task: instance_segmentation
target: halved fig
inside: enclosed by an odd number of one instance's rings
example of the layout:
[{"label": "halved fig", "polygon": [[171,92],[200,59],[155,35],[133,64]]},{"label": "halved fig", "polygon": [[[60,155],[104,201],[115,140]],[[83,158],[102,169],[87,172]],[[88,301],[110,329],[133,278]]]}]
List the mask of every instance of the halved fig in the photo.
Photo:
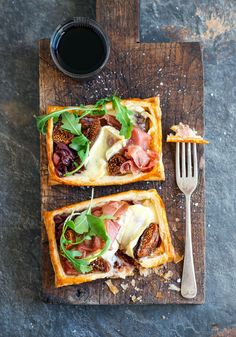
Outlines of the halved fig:
[{"label": "halved fig", "polygon": [[108,161],[108,170],[109,174],[113,176],[120,175],[121,175],[121,171],[120,171],[122,164],[124,164],[126,161],[125,157],[120,154],[116,153],[118,154],[113,155]]},{"label": "halved fig", "polygon": [[[75,233],[70,229],[68,229],[65,234],[65,238],[70,241],[73,242],[75,242]],[[66,249],[70,249],[75,245],[71,244],[66,244],[65,247]]]},{"label": "halved fig", "polygon": [[90,264],[93,268],[93,271],[95,271],[108,272],[110,270],[110,266],[109,262],[105,260],[101,257],[98,257],[98,258],[90,263]]},{"label": "halved fig", "polygon": [[115,254],[118,258],[118,259],[114,264],[114,268],[118,269],[122,268],[126,266],[135,266],[135,262],[134,259],[124,253],[120,250],[118,250]]},{"label": "halved fig", "polygon": [[54,128],[53,131],[53,139],[54,143],[63,143],[67,145],[69,144],[74,137],[74,135],[65,130],[64,131],[61,127],[61,123],[57,123]]},{"label": "halved fig", "polygon": [[146,228],[140,238],[139,238],[138,242],[134,248],[134,254],[135,258],[141,258],[143,257],[150,256],[154,251],[157,247],[159,242],[160,237],[159,232],[159,226],[155,223],[151,223],[148,228]]},{"label": "halved fig", "polygon": [[83,134],[88,138],[91,143],[94,143],[99,133],[101,128],[101,124],[99,118],[98,118],[85,117],[81,119],[82,131]]}]

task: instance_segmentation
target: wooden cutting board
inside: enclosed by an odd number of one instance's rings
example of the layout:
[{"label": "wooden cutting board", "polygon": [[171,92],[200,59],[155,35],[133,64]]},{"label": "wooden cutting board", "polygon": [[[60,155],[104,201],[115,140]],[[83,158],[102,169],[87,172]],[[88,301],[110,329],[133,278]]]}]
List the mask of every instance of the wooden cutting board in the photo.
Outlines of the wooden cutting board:
[{"label": "wooden cutting board", "polygon": [[[40,40],[39,63],[40,87],[40,113],[44,114],[48,105],[77,105],[81,103],[93,103],[98,99],[116,93],[122,97],[138,97],[142,98],[159,95],[161,100],[163,133],[163,149],[166,178],[165,182],[141,182],[123,186],[95,187],[95,197],[133,189],[143,189],[156,188],[164,200],[174,245],[180,256],[184,252],[185,205],[183,196],[176,186],[174,171],[175,145],[165,143],[166,136],[170,126],[181,121],[199,130],[200,134],[204,134],[203,89],[203,78],[202,55],[199,43],[139,43],[139,6],[137,1],[133,0],[111,1],[97,0],[97,11],[96,17],[108,34],[111,41],[111,54],[107,66],[99,76],[87,82],[79,82],[64,75],[54,66],[49,50],[49,39]],[[173,272],[166,275],[167,269],[163,268],[160,272],[162,276],[153,275],[145,277],[136,276],[122,280],[112,281],[120,290],[116,296],[112,295],[104,281],[100,280],[90,283],[56,289],[54,285],[54,276],[48,252],[48,243],[43,222],[42,226],[42,272],[43,276],[42,293],[44,301],[51,303],[90,304],[122,304],[185,303],[199,304],[204,302],[205,248],[204,219],[204,159],[203,146],[198,146],[199,162],[200,167],[198,187],[192,198],[192,217],[193,247],[198,293],[197,298],[188,300],[181,297],[180,292],[169,289],[170,284],[181,286],[177,281],[182,276],[182,263],[168,265],[168,269]],[[41,185],[42,211],[49,210],[80,201],[90,199],[91,188],[83,187],[48,186],[47,161],[45,147],[45,138],[41,136]],[[122,290],[121,283],[128,285],[126,290]]]}]

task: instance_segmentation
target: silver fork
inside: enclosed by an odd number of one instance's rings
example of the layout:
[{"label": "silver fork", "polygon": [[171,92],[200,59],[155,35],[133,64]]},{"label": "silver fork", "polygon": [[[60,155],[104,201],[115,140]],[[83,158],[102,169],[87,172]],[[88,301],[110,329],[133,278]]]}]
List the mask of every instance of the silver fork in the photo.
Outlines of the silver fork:
[{"label": "silver fork", "polygon": [[[196,143],[193,144],[189,143],[187,145],[187,157],[185,149],[186,147],[185,143],[181,143],[182,145],[181,154],[181,169],[180,166],[180,143],[177,143],[176,144],[176,178],[177,184],[180,190],[185,194],[186,200],[186,226],[185,245],[184,262],[182,278],[181,287],[181,295],[186,298],[194,298],[197,294],[197,289],[193,257],[192,246],[191,223],[191,196],[196,188],[198,181],[198,173],[197,152]],[[191,148],[193,145],[193,171],[192,168],[192,153]],[[186,163],[186,156],[187,158],[187,166]]]}]

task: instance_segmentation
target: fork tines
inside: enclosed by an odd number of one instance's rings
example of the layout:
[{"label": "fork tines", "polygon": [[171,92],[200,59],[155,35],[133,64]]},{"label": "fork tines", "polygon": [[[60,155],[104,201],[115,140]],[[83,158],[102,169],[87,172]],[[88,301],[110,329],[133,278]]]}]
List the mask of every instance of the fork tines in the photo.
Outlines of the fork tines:
[{"label": "fork tines", "polygon": [[[181,142],[181,151],[180,148],[180,143],[176,143],[176,177],[178,178],[183,177],[181,178],[192,177],[197,178],[198,173],[197,162],[197,152],[196,143],[187,143],[187,144],[183,142],[182,144]],[[187,146],[187,157],[186,154],[186,144]],[[180,163],[180,154],[181,156],[181,166]],[[193,149],[193,154],[192,151],[192,147]]]}]

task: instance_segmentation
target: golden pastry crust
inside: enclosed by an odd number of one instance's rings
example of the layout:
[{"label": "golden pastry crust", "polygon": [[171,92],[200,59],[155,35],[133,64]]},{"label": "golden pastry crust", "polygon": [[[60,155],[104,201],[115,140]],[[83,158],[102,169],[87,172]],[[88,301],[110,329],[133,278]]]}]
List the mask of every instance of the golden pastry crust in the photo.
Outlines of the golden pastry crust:
[{"label": "golden pastry crust", "polygon": [[[153,268],[168,262],[175,260],[175,254],[170,235],[169,228],[166,216],[165,207],[162,200],[155,189],[151,190],[133,190],[103,197],[97,198],[93,200],[93,207],[100,206],[107,202],[125,200],[130,201],[151,200],[155,208],[159,223],[159,231],[162,243],[153,256],[139,259],[140,268],[143,270],[145,268]],[[74,211],[81,211],[89,207],[90,201],[85,201],[79,203],[64,207],[51,211],[47,211],[43,213],[44,223],[45,223],[49,244],[49,251],[55,275],[55,286],[59,287],[93,281],[93,280],[103,278],[118,278],[133,275],[133,267],[124,267],[121,272],[112,270],[108,272],[95,272],[86,274],[74,275],[68,275],[65,273],[61,264],[56,240],[54,216],[57,215]]]},{"label": "golden pastry crust", "polygon": [[190,143],[207,144],[210,142],[201,138],[196,138],[192,137],[191,139],[191,137],[187,138],[178,137],[174,135],[168,135],[167,138],[167,142],[175,142],[175,143],[179,142]]},{"label": "golden pastry crust", "polygon": [[[49,176],[48,181],[50,185],[62,184],[78,186],[89,186],[122,185],[138,181],[151,180],[165,180],[164,168],[162,160],[162,136],[161,113],[159,97],[153,97],[145,99],[134,98],[121,100],[121,103],[125,105],[132,103],[145,109],[150,114],[152,118],[150,121],[150,128],[148,132],[152,138],[152,150],[156,151],[160,158],[152,170],[148,172],[142,172],[136,175],[132,174],[117,176],[111,176],[107,175],[96,181],[96,177],[92,178],[80,175],[81,174],[75,174],[71,176],[64,177],[60,177],[56,174],[54,164],[52,159],[53,153],[53,118],[48,121],[46,137],[46,143],[48,162],[48,166]],[[54,111],[60,110],[64,107],[56,106],[49,106],[47,113],[50,113]],[[112,110],[112,103],[107,103],[106,106],[108,112]]]}]

